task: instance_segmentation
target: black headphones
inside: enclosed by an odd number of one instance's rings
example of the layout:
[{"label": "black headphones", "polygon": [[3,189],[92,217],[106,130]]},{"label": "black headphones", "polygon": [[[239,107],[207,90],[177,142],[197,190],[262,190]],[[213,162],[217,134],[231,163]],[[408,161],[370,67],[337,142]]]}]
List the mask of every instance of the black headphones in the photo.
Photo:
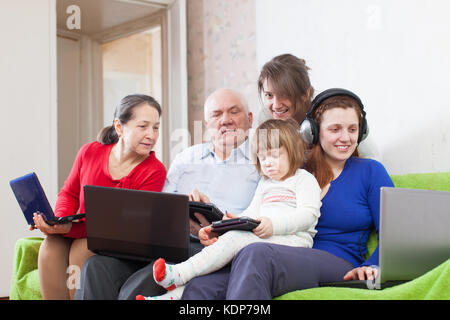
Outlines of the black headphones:
[{"label": "black headphones", "polygon": [[359,105],[361,109],[362,117],[360,124],[359,130],[358,143],[362,142],[368,135],[369,131],[366,116],[363,105],[359,97],[355,94],[345,89],[337,88],[333,88],[324,91],[315,97],[313,101],[310,110],[306,114],[305,120],[302,123],[299,130],[305,142],[309,144],[317,144],[319,137],[319,127],[312,117],[312,115],[317,108],[327,99],[334,96],[348,96],[354,99]]}]

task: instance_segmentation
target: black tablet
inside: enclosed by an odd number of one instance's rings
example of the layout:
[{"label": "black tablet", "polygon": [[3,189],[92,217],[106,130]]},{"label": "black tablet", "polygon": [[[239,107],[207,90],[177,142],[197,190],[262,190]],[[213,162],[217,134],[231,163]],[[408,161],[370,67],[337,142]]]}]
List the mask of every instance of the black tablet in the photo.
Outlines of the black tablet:
[{"label": "black tablet", "polygon": [[219,235],[231,230],[236,230],[251,231],[258,226],[260,222],[245,216],[243,217],[229,219],[218,221],[212,223],[212,231],[219,234]]},{"label": "black tablet", "polygon": [[189,204],[189,215],[191,219],[198,223],[200,223],[196,217],[195,217],[194,213],[197,212],[205,216],[206,219],[211,223],[215,221],[218,221],[222,219],[224,215],[214,204],[210,203],[204,203],[200,202],[190,201]]}]

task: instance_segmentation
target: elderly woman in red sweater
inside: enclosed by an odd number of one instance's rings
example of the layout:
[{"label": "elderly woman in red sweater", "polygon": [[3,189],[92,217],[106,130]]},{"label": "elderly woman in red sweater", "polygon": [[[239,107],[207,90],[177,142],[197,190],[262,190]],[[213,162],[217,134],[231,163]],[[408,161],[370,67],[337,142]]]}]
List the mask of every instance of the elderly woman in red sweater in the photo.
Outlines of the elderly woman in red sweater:
[{"label": "elderly woman in red sweater", "polygon": [[[150,96],[142,95],[130,95],[123,98],[116,110],[114,123],[100,132],[97,141],[86,144],[79,151],[72,169],[59,194],[56,202],[55,215],[61,217],[85,212],[83,186],[90,185],[153,191],[162,191],[166,176],[166,170],[164,166],[155,156],[153,149],[158,139],[160,122],[161,108],[157,101]],[[41,230],[47,236],[43,242],[39,252],[38,266],[41,292],[44,299],[66,299],[73,298],[76,288],[68,285],[68,268],[75,266],[80,269],[85,260],[93,254],[87,247],[85,221],[81,221],[51,226],[45,223],[41,215],[35,214],[34,219],[35,227]]]}]

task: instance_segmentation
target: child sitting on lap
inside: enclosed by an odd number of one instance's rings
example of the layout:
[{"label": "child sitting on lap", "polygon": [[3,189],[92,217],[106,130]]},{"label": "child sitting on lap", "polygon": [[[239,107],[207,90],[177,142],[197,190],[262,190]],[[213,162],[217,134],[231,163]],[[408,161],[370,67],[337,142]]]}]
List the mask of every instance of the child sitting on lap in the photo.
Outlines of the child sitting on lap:
[{"label": "child sitting on lap", "polygon": [[[252,143],[252,155],[255,161],[258,172],[264,176],[259,183],[249,207],[239,216],[247,216],[261,222],[252,232],[244,231],[228,231],[219,237],[211,231],[211,226],[204,227],[199,232],[199,237],[202,243],[206,246],[203,250],[186,261],[175,265],[166,264],[161,258],[156,261],[153,267],[153,274],[155,281],[169,291],[162,296],[149,298],[137,295],[136,299],[180,299],[185,284],[195,277],[211,273],[220,269],[232,261],[234,257],[243,247],[255,242],[267,242],[291,246],[312,248],[313,238],[316,233],[315,227],[320,215],[320,188],[314,176],[302,169],[304,162],[304,143],[297,129],[298,125],[295,121],[269,120],[260,125],[256,130]],[[228,213],[224,219],[237,216]]]}]

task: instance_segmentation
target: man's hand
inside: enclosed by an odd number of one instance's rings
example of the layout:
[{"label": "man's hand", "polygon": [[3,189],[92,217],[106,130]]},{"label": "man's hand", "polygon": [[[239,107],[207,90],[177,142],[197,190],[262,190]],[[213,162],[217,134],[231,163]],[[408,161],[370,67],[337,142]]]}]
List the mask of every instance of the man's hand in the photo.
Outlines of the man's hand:
[{"label": "man's hand", "polygon": [[199,232],[198,231],[198,236],[200,241],[204,246],[208,246],[214,243],[218,240],[218,236],[216,233],[212,232],[212,227],[210,226],[206,226],[208,227],[201,228]]},{"label": "man's hand", "polygon": [[190,195],[189,193],[189,200],[192,201],[207,203],[210,203],[210,201],[209,197],[204,194],[200,192],[196,189],[194,189]]},{"label": "man's hand", "polygon": [[[210,225],[209,221],[201,214],[196,212],[195,214],[194,212],[195,217],[200,221],[200,224],[191,219],[190,220],[190,233],[195,236],[198,236],[199,231],[202,227]],[[196,189],[194,189],[190,195],[189,193],[189,200],[192,201],[207,203],[210,203],[210,199],[204,194],[200,192]]]},{"label": "man's hand", "polygon": [[195,236],[198,236],[199,231],[203,226],[207,226],[211,224],[209,222],[202,214],[195,212],[194,214],[196,218],[200,221],[200,224],[191,219],[189,219],[190,223],[190,233]]},{"label": "man's hand", "polygon": [[262,217],[255,220],[260,221],[260,223],[253,231],[254,234],[263,239],[270,238],[273,234],[273,225],[271,219],[267,217]]}]

